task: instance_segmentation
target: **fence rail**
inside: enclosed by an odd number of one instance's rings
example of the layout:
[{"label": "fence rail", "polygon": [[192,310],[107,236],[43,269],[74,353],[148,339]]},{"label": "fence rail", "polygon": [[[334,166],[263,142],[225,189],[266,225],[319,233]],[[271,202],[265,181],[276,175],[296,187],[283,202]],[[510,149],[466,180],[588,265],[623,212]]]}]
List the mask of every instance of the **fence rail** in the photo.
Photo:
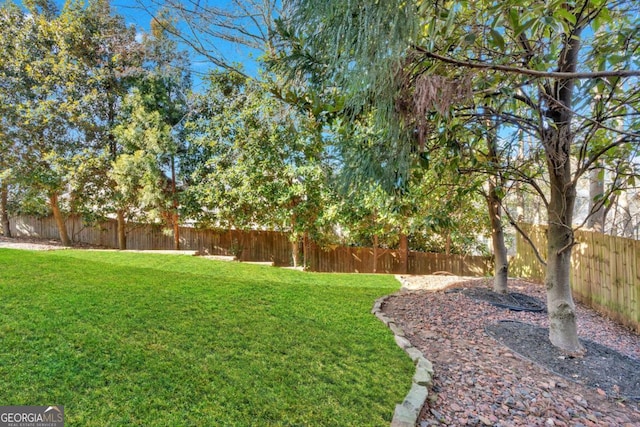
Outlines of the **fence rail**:
[{"label": "fence rail", "polygon": [[[610,317],[640,332],[640,241],[585,231],[576,231],[575,236],[576,244],[573,249],[572,256],[571,284],[574,296],[577,300],[589,305]],[[539,280],[544,280],[544,268],[537,259],[530,245],[518,234],[517,241],[517,254],[511,265],[512,274]],[[542,255],[546,258],[546,228],[537,226],[523,225],[536,247],[540,249]]]},{"label": "fence rail", "polygon": [[[308,270],[322,272],[413,274],[429,274],[445,271],[456,275],[475,276],[485,276],[491,273],[493,267],[491,259],[486,257],[450,255],[394,250],[343,246],[325,250],[312,243],[307,246],[306,262]],[[290,265],[292,260],[292,246],[288,234],[283,232],[254,230],[250,231],[199,229],[191,227],[180,227],[180,247],[185,250],[206,251],[212,255],[232,255],[243,261],[272,262],[276,265]],[[97,225],[85,225],[80,217],[70,216],[66,221],[69,233],[73,241],[82,243],[110,248],[118,248],[116,220],[108,220]],[[151,250],[174,249],[173,235],[157,225],[127,224],[127,248],[139,250]],[[19,216],[10,219],[12,235],[53,239],[59,239],[57,227],[53,217],[41,217]]]}]

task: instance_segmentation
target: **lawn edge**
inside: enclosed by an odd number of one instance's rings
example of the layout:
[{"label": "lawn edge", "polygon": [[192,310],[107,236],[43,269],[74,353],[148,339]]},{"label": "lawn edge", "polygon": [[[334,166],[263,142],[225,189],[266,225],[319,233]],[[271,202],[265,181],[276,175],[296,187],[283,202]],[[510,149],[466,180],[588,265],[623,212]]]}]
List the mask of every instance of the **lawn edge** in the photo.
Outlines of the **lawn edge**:
[{"label": "lawn edge", "polygon": [[434,372],[432,363],[424,357],[423,353],[412,345],[406,337],[404,332],[401,327],[396,324],[394,320],[386,316],[382,311],[382,307],[385,302],[391,295],[387,295],[376,300],[371,311],[371,312],[391,330],[394,335],[394,339],[397,345],[411,358],[415,365],[416,369],[412,381],[412,386],[401,404],[396,405],[390,427],[415,427],[421,410],[428,396],[428,387],[431,386]]}]

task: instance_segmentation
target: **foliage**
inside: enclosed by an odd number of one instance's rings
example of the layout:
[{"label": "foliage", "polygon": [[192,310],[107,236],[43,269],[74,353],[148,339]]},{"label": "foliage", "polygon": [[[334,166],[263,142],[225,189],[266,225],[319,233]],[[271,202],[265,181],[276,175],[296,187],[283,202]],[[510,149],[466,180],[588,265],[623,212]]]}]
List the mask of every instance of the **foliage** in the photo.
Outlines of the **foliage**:
[{"label": "foliage", "polygon": [[409,386],[414,366],[394,342],[387,328],[369,314],[373,300],[398,288],[398,284],[390,276],[321,275],[189,257],[145,254],[70,251],[34,252],[0,250],[0,264],[2,268],[0,314],[3,350],[0,354],[0,400],[34,405],[46,401],[60,402],[75,409],[67,414],[68,425],[102,425],[105,418],[114,424],[163,425],[388,425],[396,402],[401,401]]},{"label": "foliage", "polygon": [[189,138],[189,158],[192,163],[184,167],[189,170],[187,192],[192,210],[188,213],[202,223],[240,228],[247,228],[264,226],[299,233],[312,230],[325,194],[326,171],[323,162],[323,150],[313,120],[298,113],[275,99],[259,84],[235,72],[212,72],[209,78],[210,85],[205,94],[199,96],[194,107],[195,112],[186,125]]}]

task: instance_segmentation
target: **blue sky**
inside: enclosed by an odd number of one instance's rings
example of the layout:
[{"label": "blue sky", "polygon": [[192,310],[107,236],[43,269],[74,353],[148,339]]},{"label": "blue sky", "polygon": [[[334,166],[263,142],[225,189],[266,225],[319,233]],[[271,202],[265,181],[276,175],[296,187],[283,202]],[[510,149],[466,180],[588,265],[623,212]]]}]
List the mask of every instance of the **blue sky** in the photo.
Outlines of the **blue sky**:
[{"label": "blue sky", "polygon": [[[149,30],[149,23],[153,14],[157,12],[159,0],[112,0],[112,6],[117,12],[125,17],[127,21],[145,30]],[[251,53],[246,47],[220,40],[216,40],[216,47],[221,55],[223,55],[228,61],[242,63],[246,71],[251,75],[257,74],[257,64],[255,58],[259,53]],[[213,66],[207,59],[201,56],[194,55],[192,59],[192,68],[195,74],[195,80],[198,81],[198,75],[205,73]],[[229,8],[229,0],[209,0],[200,2],[212,7]]]},{"label": "blue sky", "polygon": [[[112,0],[111,4],[115,12],[125,17],[126,22],[135,26],[145,31],[149,30],[152,16],[158,9],[157,5],[162,0]],[[247,48],[229,43],[224,41],[218,40],[216,43],[216,47],[223,56],[233,62],[241,63],[248,74],[256,76],[258,67],[255,58],[260,53],[251,53]],[[196,90],[201,89],[201,77],[214,66],[204,57],[192,54],[192,63],[191,67],[193,72],[194,82]],[[225,8],[229,7],[229,0],[203,0],[202,3],[206,3],[210,6]],[[64,6],[65,0],[54,0],[60,9]],[[14,0],[17,4],[21,4],[21,0]]]}]

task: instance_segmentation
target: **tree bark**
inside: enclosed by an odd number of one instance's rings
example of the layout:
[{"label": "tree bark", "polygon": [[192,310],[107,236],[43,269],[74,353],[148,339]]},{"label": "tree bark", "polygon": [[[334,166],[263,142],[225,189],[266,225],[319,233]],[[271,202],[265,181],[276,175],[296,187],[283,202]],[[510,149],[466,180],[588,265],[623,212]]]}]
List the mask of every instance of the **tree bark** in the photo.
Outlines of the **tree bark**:
[{"label": "tree bark", "polygon": [[504,238],[504,232],[501,215],[501,200],[496,190],[494,183],[490,179],[489,186],[489,191],[486,198],[488,205],[491,226],[492,242],[494,257],[495,269],[493,289],[494,292],[504,294],[508,293],[508,261],[507,250]]},{"label": "tree bark", "polygon": [[373,247],[373,273],[377,273],[378,256],[379,238],[377,234],[374,236]]},{"label": "tree bark", "polygon": [[[576,195],[576,180],[572,180],[571,159],[571,152],[574,136],[571,128],[574,81],[569,78],[556,80],[553,86],[545,89],[550,100],[545,115],[553,121],[553,126],[541,127],[541,133],[549,176],[550,192],[548,207],[548,256],[545,283],[547,291],[547,305],[549,320],[549,339],[553,345],[570,354],[579,355],[585,351],[578,339],[575,305],[572,296],[570,281],[571,255],[574,238],[572,224]],[[581,28],[576,28],[572,35],[566,37],[559,59],[558,69],[562,72],[576,72],[580,47],[580,36]]]},{"label": "tree bark", "polygon": [[[525,199],[524,194],[522,189],[522,185],[520,182],[516,182],[515,186],[516,198],[516,219],[519,223],[525,221]],[[519,145],[517,158],[519,163],[523,161],[524,157],[524,140],[525,139],[521,138]]]},{"label": "tree bark", "polygon": [[400,274],[407,274],[408,270],[408,236],[404,233],[400,235],[399,255],[400,253]]},{"label": "tree bark", "polygon": [[[499,193],[497,188],[502,182],[502,177],[498,174],[488,179],[489,190],[486,196],[490,219],[495,268],[493,288],[494,292],[504,294],[508,293],[508,264],[507,249],[505,244],[501,207],[502,198]],[[491,120],[487,120],[487,126],[488,132],[487,139],[488,157],[492,164],[499,165],[500,161],[498,153],[497,136],[492,125]]]},{"label": "tree bark", "polygon": [[180,234],[179,223],[178,204],[176,186],[175,156],[172,155],[171,160],[171,181],[172,203],[172,220],[173,224],[174,244],[174,250],[180,250]]},{"label": "tree bark", "polygon": [[292,250],[292,257],[293,267],[298,267],[300,263],[299,260],[300,259],[299,242],[296,240],[291,242]]},{"label": "tree bark", "polygon": [[629,204],[628,190],[623,190],[618,199],[617,203],[619,208],[621,212],[622,218],[620,224],[620,233],[622,237],[629,238],[634,238],[634,232],[633,221]]},{"label": "tree bark", "polygon": [[[178,211],[174,211],[172,215],[173,228],[174,240],[174,250],[180,250],[180,237],[179,216],[177,212]],[[175,210],[178,207],[174,207]]]},{"label": "tree bark", "polygon": [[570,282],[571,256],[574,239],[572,223],[576,194],[575,184],[571,178],[570,152],[571,136],[568,126],[560,126],[556,129],[549,130],[550,138],[546,140],[548,169],[550,174],[550,182],[551,192],[548,209],[548,255],[545,282],[547,293],[547,304],[549,320],[549,339],[553,345],[570,354],[579,355],[584,353],[584,349],[578,340],[575,304],[573,300]]},{"label": "tree bark", "polygon": [[3,182],[0,187],[0,205],[2,228],[2,232],[4,237],[11,237],[11,232],[8,211],[7,207],[8,199],[8,186]]},{"label": "tree bark", "polygon": [[126,232],[126,224],[124,212],[122,209],[118,209],[117,214],[117,232],[118,248],[121,250],[126,250],[127,245]]},{"label": "tree bark", "polygon": [[65,219],[63,216],[59,206],[58,193],[50,193],[49,198],[50,207],[51,207],[55,222],[56,222],[61,242],[65,246],[71,246],[72,244],[71,240],[69,237],[66,226]]},{"label": "tree bark", "polygon": [[602,233],[604,232],[605,212],[602,197],[604,193],[604,180],[601,176],[602,168],[598,167],[593,169],[589,172],[589,204],[588,208],[590,213],[592,214],[587,221],[587,227],[593,230],[593,231]]}]

